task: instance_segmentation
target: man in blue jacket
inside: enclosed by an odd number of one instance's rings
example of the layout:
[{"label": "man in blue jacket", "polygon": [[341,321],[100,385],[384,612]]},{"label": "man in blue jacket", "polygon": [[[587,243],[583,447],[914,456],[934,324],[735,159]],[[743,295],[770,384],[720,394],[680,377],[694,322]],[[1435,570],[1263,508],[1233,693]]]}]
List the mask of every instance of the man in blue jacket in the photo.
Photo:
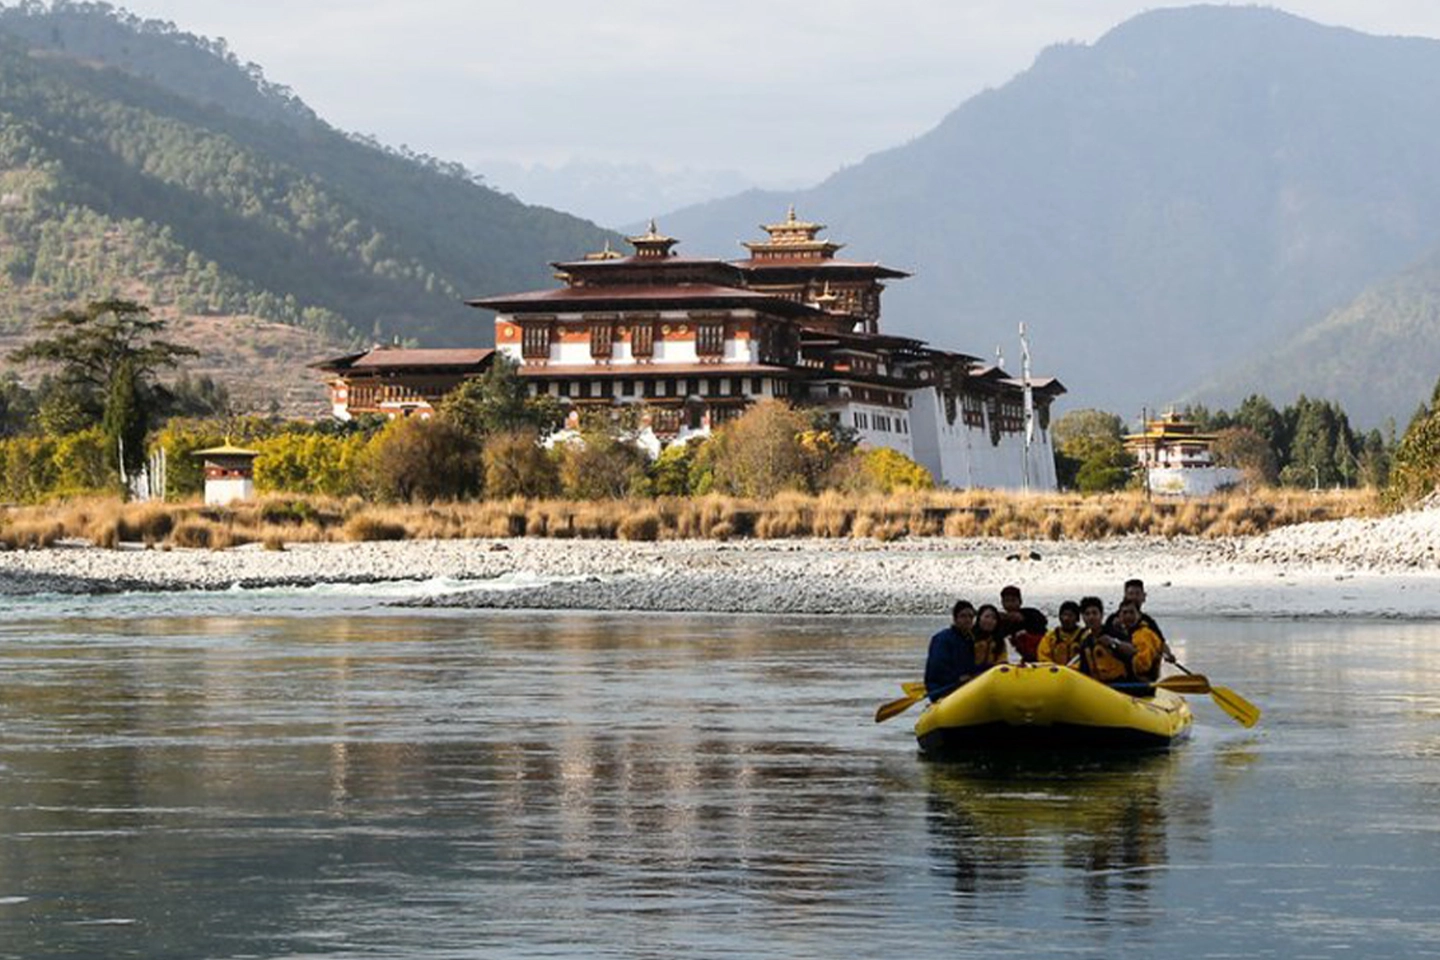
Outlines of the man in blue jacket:
[{"label": "man in blue jacket", "polygon": [[958,600],[952,610],[952,624],[934,635],[930,642],[925,671],[925,682],[927,694],[933,702],[944,696],[979,672],[976,665],[974,631],[976,612],[974,607],[968,600]]}]

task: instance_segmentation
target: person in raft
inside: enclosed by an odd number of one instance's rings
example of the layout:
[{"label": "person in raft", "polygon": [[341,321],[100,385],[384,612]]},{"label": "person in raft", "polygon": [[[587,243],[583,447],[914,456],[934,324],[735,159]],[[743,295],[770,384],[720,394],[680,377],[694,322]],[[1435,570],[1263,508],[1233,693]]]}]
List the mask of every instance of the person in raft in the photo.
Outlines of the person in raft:
[{"label": "person in raft", "polygon": [[[1085,597],[1080,603],[1082,617],[1086,625],[1086,633],[1081,643],[1081,670],[1106,684],[1134,682],[1145,677],[1161,657],[1161,642],[1153,631],[1139,623],[1140,608],[1131,601],[1123,601],[1117,611],[1117,627],[1107,631],[1103,618],[1103,605],[1097,597]],[[1115,634],[1127,630],[1125,637]]]},{"label": "person in raft", "polygon": [[1065,601],[1060,606],[1058,616],[1059,624],[1046,633],[1040,643],[1037,653],[1039,661],[1064,665],[1069,664],[1079,656],[1081,643],[1085,629],[1080,622],[1080,605],[1074,601]]},{"label": "person in raft", "polygon": [[951,625],[933,635],[930,641],[925,670],[926,693],[933,702],[970,679],[984,667],[977,667],[975,630],[976,610],[970,602],[962,599],[953,606]]},{"label": "person in raft", "polygon": [[1007,632],[1002,624],[1000,612],[994,605],[984,604],[978,608],[974,633],[975,662],[983,669],[993,665],[1006,663],[1008,651],[1006,637]]},{"label": "person in raft", "polygon": [[1019,586],[1009,585],[1001,590],[1001,608],[999,612],[1000,632],[1024,663],[1035,663],[1038,658],[1038,647],[1046,632],[1046,623],[1044,614],[1036,608],[1023,606],[1022,595]]},{"label": "person in raft", "polygon": [[[1123,600],[1134,603],[1139,614],[1139,621],[1159,638],[1161,646],[1161,656],[1156,658],[1148,674],[1140,678],[1152,682],[1159,679],[1161,660],[1175,664],[1176,659],[1168,644],[1160,627],[1150,615],[1144,612],[1143,607],[1147,597],[1143,580],[1136,578],[1126,580],[1123,586]],[[1119,607],[1106,621],[1106,628],[1117,635],[1125,631],[1119,620]]]}]

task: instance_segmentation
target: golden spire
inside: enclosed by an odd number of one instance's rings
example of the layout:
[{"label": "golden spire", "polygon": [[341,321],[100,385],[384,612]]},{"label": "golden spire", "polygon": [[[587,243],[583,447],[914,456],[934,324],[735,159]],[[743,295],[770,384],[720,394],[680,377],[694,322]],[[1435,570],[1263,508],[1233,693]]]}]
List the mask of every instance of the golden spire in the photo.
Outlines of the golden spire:
[{"label": "golden spire", "polygon": [[655,220],[651,218],[649,222],[647,232],[643,235],[632,237],[627,237],[627,241],[635,247],[635,254],[636,258],[653,259],[661,259],[671,256],[670,249],[679,241],[659,233]]}]

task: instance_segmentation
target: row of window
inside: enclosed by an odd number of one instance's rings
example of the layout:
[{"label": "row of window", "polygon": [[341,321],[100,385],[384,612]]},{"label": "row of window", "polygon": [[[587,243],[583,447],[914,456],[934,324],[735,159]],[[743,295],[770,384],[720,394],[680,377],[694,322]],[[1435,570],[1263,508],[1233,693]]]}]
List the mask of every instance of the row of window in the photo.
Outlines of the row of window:
[{"label": "row of window", "polygon": [[[549,356],[554,327],[550,321],[521,321],[522,356],[526,359],[545,359]],[[723,357],[726,331],[724,321],[703,321],[695,323],[695,348],[699,357]],[[591,320],[588,326],[591,356],[596,359],[608,359],[613,357],[616,328],[615,320]],[[632,322],[628,324],[631,356],[638,358],[654,357],[655,321],[645,322]]]},{"label": "row of window", "polygon": [[[761,377],[729,377],[725,378],[670,378],[635,380],[558,380],[537,387],[540,392],[556,397],[610,399],[615,397],[680,398],[691,396],[718,397],[744,397],[764,395],[765,380]],[[788,384],[784,381],[773,381],[773,396],[782,397],[788,395]]]},{"label": "row of window", "polygon": [[854,420],[854,426],[858,429],[889,433],[908,434],[908,423],[904,417],[855,411],[853,416]]}]

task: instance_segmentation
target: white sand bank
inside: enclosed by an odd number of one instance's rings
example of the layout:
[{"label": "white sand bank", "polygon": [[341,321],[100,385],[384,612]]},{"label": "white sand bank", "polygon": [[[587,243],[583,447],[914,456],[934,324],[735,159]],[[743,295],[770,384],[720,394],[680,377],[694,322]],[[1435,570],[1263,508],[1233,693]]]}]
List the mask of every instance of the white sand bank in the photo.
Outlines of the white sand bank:
[{"label": "white sand bank", "polygon": [[1060,601],[1092,593],[1111,600],[1128,576],[1145,578],[1152,608],[1167,614],[1440,618],[1440,508],[1375,520],[1296,525],[1261,537],[1220,540],[1125,538],[1092,544],[929,538],[886,543],[863,540],[613,542],[527,539],[298,545],[279,553],[254,545],[225,551],[101,549],[77,545],[38,551],[0,552],[0,596],[41,592],[98,593],[122,590],[177,590],[447,578],[474,582],[477,589],[428,597],[418,588],[415,603],[446,606],[864,614],[942,614],[957,596],[990,601],[1005,583],[1019,584],[1028,602],[1053,612]]}]

